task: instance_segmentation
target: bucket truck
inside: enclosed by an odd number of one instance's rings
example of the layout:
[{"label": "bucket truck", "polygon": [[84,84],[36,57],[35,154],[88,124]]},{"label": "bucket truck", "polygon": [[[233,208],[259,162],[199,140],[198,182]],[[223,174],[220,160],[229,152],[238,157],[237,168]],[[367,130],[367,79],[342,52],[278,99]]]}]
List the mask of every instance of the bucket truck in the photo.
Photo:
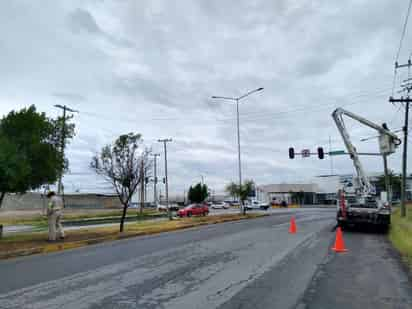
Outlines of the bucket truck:
[{"label": "bucket truck", "polygon": [[[331,114],[341,135],[348,153],[353,162],[356,172],[357,177],[354,177],[353,183],[348,183],[344,184],[342,190],[339,190],[337,204],[337,221],[338,225],[343,227],[347,225],[368,223],[380,226],[385,229],[389,226],[391,213],[390,206],[387,200],[387,192],[381,192],[381,197],[377,197],[374,189],[365,173],[365,172],[358,155],[378,155],[387,156],[394,153],[397,147],[400,145],[401,141],[396,135],[387,129],[386,125],[380,126],[362,117],[341,108],[338,108]],[[361,123],[377,131],[379,135],[379,153],[358,153],[351,141],[350,136],[346,128],[342,116],[346,116]]]}]

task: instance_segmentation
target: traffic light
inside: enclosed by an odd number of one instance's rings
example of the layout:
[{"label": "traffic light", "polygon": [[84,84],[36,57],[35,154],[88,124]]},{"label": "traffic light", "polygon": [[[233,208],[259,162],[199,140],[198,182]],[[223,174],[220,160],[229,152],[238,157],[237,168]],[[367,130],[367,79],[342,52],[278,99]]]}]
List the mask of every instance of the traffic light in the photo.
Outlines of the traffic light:
[{"label": "traffic light", "polygon": [[318,147],[317,152],[318,150],[318,158],[320,159],[324,159],[324,151],[322,147]]},{"label": "traffic light", "polygon": [[145,183],[148,184],[149,182],[149,177],[145,177]]},{"label": "traffic light", "polygon": [[163,183],[166,184],[166,178],[164,176],[163,181]]},{"label": "traffic light", "polygon": [[294,149],[295,148],[291,147],[289,149],[289,157],[290,159],[294,159],[295,155]]}]

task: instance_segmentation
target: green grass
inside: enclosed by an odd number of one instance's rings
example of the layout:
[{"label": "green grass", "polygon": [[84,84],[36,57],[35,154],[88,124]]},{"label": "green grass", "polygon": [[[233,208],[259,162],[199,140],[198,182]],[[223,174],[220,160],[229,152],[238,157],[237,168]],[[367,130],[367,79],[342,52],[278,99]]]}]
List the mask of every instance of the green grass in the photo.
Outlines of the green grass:
[{"label": "green grass", "polygon": [[396,249],[400,252],[402,256],[412,269],[412,205],[407,205],[407,216],[403,218],[400,215],[400,210],[398,207],[393,213],[391,219],[391,225],[389,233],[389,238],[392,243]]},{"label": "green grass", "polygon": [[[96,218],[102,218],[119,217],[122,213],[121,209],[116,210],[97,212],[87,212],[71,213],[67,211],[63,211],[63,220],[69,221],[70,220],[78,220]],[[47,227],[47,217],[40,215],[34,215],[27,218],[0,218],[0,224],[7,225],[33,225],[36,227],[42,228]],[[154,209],[145,209],[142,214],[134,209],[128,209],[127,213],[127,217],[147,217],[151,216],[156,217],[162,215]]]},{"label": "green grass", "polygon": [[[248,214],[244,216],[240,214],[226,214],[224,215],[188,218],[160,221],[155,222],[151,221],[142,221],[127,225],[123,233],[119,233],[119,226],[111,226],[92,228],[77,230],[70,230],[66,232],[66,237],[63,243],[66,245],[73,244],[77,242],[100,239],[99,242],[107,240],[114,240],[129,237],[154,234],[166,232],[208,224],[214,224],[238,220],[258,218],[267,214]],[[10,252],[34,248],[46,248],[51,245],[47,240],[47,232],[37,232],[33,233],[12,235],[0,239],[0,252]],[[83,246],[89,243],[83,243],[76,246]],[[56,244],[52,244],[54,248]]]}]

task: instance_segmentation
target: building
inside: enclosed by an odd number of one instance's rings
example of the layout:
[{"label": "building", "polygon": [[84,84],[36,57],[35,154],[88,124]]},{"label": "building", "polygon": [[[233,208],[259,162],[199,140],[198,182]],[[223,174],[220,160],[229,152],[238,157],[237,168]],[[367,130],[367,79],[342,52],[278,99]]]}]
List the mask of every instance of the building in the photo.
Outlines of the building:
[{"label": "building", "polygon": [[[262,185],[258,186],[256,191],[258,200],[268,202],[280,202],[284,201],[289,204],[293,203],[306,204],[326,204],[331,205],[336,204],[338,190],[342,188],[349,183],[355,183],[355,176],[352,174],[344,174],[340,175],[322,175],[314,177],[310,183],[302,184],[290,184],[286,183]],[[368,176],[373,187],[375,195],[379,195],[384,189],[379,180],[382,174],[376,173]],[[406,190],[406,196],[407,200],[412,200],[412,175],[407,177]],[[392,193],[392,200],[400,200],[400,193],[399,190]]]},{"label": "building", "polygon": [[[117,195],[88,193],[90,194],[68,194],[64,195],[65,207],[75,209],[93,209],[122,208],[122,206]],[[47,199],[43,194],[34,192],[28,192],[24,194],[6,194],[6,195],[1,208],[5,210],[29,210],[42,209],[46,208],[47,203]]]},{"label": "building", "polygon": [[295,203],[304,204],[316,204],[316,195],[318,191],[317,185],[313,183],[303,184],[292,184],[282,183],[280,184],[271,184],[258,186],[256,190],[257,199],[261,201],[269,202],[275,202],[280,203],[284,201],[289,204]]},{"label": "building", "polygon": [[[328,204],[336,200],[336,195],[337,191],[347,184],[350,183],[354,184],[356,182],[355,175],[351,174],[346,174],[342,175],[323,175],[315,177],[314,181],[318,186],[320,190],[317,195],[317,199],[318,203],[323,204]],[[369,180],[373,188],[373,193],[380,196],[380,192],[385,191],[385,189],[380,180],[383,174],[379,173],[368,173]],[[409,175],[406,179],[406,200],[412,200],[412,175]],[[400,200],[400,190],[393,189],[392,194],[392,200]]]}]

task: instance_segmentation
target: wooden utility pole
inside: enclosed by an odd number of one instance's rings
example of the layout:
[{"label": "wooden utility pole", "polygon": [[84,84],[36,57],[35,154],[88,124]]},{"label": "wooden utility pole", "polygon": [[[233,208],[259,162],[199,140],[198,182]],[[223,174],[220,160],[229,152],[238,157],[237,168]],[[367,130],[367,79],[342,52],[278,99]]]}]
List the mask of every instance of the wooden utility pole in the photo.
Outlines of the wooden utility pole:
[{"label": "wooden utility pole", "polygon": [[56,104],[58,105],[54,105],[54,107],[59,108],[63,110],[62,122],[61,135],[60,146],[60,150],[61,160],[63,165],[59,175],[57,190],[59,195],[63,192],[62,180],[64,168],[64,154],[66,142],[66,121],[71,118],[73,116],[67,117],[67,112],[78,113],[78,111],[70,108],[65,105],[60,105]]},{"label": "wooden utility pole", "polygon": [[[390,97],[389,102],[394,103],[401,103],[401,104],[405,103],[405,115],[403,131],[404,133],[402,164],[402,176],[401,199],[401,217],[406,217],[406,189],[407,167],[407,162],[408,128],[409,106],[411,99],[409,96],[409,93],[412,89],[411,85],[404,85],[404,89],[402,89],[407,91],[408,95],[406,98],[402,97],[399,99],[395,99],[392,97]],[[409,73],[412,66],[412,62],[410,58],[406,64],[399,65],[397,61],[395,64],[395,69],[407,67]],[[406,82],[411,81],[408,75],[408,79],[404,81]]]},{"label": "wooden utility pole", "polygon": [[144,164],[144,160],[142,157],[141,164],[140,177],[141,181],[140,186],[140,213],[142,214],[143,212],[145,196],[145,177]]},{"label": "wooden utility pole", "polygon": [[151,154],[154,158],[154,176],[153,185],[154,183],[153,192],[154,196],[153,201],[156,206],[157,206],[158,201],[157,198],[157,181],[158,183],[157,174],[157,157],[161,155],[157,153],[153,154]]}]

